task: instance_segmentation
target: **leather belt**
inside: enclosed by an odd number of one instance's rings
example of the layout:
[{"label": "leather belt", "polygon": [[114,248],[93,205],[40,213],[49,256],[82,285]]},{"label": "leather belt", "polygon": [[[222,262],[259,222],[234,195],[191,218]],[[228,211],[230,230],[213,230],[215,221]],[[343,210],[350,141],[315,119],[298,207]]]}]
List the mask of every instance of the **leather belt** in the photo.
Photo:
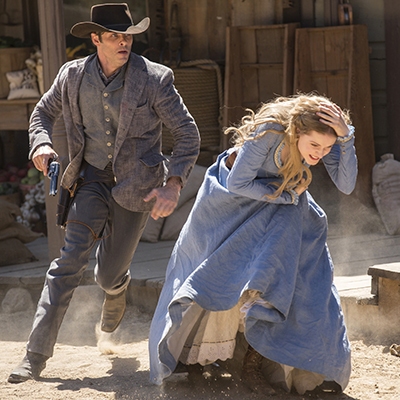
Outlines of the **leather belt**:
[{"label": "leather belt", "polygon": [[80,172],[80,176],[83,180],[83,183],[96,182],[100,182],[110,184],[115,184],[115,177],[112,170],[111,164],[104,169],[103,170],[95,167],[85,161],[84,161]]}]

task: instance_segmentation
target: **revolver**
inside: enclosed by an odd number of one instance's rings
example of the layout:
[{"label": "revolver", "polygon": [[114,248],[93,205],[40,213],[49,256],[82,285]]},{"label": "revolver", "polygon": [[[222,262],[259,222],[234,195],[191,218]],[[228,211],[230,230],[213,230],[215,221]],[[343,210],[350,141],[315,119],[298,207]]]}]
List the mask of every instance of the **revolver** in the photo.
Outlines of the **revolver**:
[{"label": "revolver", "polygon": [[48,176],[50,180],[50,186],[49,195],[54,197],[57,193],[57,189],[58,179],[60,168],[60,163],[54,160],[50,160],[48,171]]}]

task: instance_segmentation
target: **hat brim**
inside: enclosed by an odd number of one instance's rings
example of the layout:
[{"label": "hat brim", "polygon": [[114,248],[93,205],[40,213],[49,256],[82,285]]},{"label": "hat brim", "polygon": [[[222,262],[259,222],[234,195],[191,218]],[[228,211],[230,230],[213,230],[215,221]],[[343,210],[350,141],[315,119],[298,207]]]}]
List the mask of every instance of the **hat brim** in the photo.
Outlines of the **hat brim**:
[{"label": "hat brim", "polygon": [[80,38],[90,38],[92,32],[112,32],[124,34],[133,34],[131,35],[139,34],[145,32],[148,28],[150,24],[150,18],[146,17],[136,25],[132,25],[127,28],[123,30],[111,29],[96,23],[92,22],[81,22],[76,24],[71,28],[70,33],[74,36]]}]

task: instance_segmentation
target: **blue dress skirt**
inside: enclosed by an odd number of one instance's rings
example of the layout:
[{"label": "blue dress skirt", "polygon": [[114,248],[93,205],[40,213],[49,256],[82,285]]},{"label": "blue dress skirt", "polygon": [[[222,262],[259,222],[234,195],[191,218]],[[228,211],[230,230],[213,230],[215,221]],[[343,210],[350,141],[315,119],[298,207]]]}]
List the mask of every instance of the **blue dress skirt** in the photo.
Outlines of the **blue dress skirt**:
[{"label": "blue dress skirt", "polygon": [[277,363],[323,375],[327,381],[335,381],[344,389],[348,383],[351,369],[350,348],[339,297],[333,282],[333,265],[327,245],[327,217],[308,192],[300,195],[298,206],[263,202],[231,193],[226,188],[226,181],[229,171],[224,164],[228,153],[224,152],[207,171],[192,211],[177,241],[167,268],[166,278],[152,322],[149,339],[150,369],[150,381],[158,385],[175,370],[179,357],[169,346],[180,341],[182,348],[191,330],[182,328],[182,320],[189,315],[194,306],[213,312],[233,309],[238,303],[242,295],[249,291],[257,291],[265,304],[254,303],[247,311],[244,324],[244,332],[247,342],[263,356]]}]

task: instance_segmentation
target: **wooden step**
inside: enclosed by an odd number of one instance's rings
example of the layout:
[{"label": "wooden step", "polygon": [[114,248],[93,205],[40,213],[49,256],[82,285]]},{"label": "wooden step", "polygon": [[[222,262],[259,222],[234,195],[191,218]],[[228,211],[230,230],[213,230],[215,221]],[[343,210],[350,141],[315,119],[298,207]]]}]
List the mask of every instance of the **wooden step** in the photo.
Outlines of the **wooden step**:
[{"label": "wooden step", "polygon": [[377,277],[386,278],[392,280],[400,280],[400,262],[392,262],[394,263],[389,263],[376,265],[369,267],[368,271],[368,275],[370,275],[373,277]]}]

